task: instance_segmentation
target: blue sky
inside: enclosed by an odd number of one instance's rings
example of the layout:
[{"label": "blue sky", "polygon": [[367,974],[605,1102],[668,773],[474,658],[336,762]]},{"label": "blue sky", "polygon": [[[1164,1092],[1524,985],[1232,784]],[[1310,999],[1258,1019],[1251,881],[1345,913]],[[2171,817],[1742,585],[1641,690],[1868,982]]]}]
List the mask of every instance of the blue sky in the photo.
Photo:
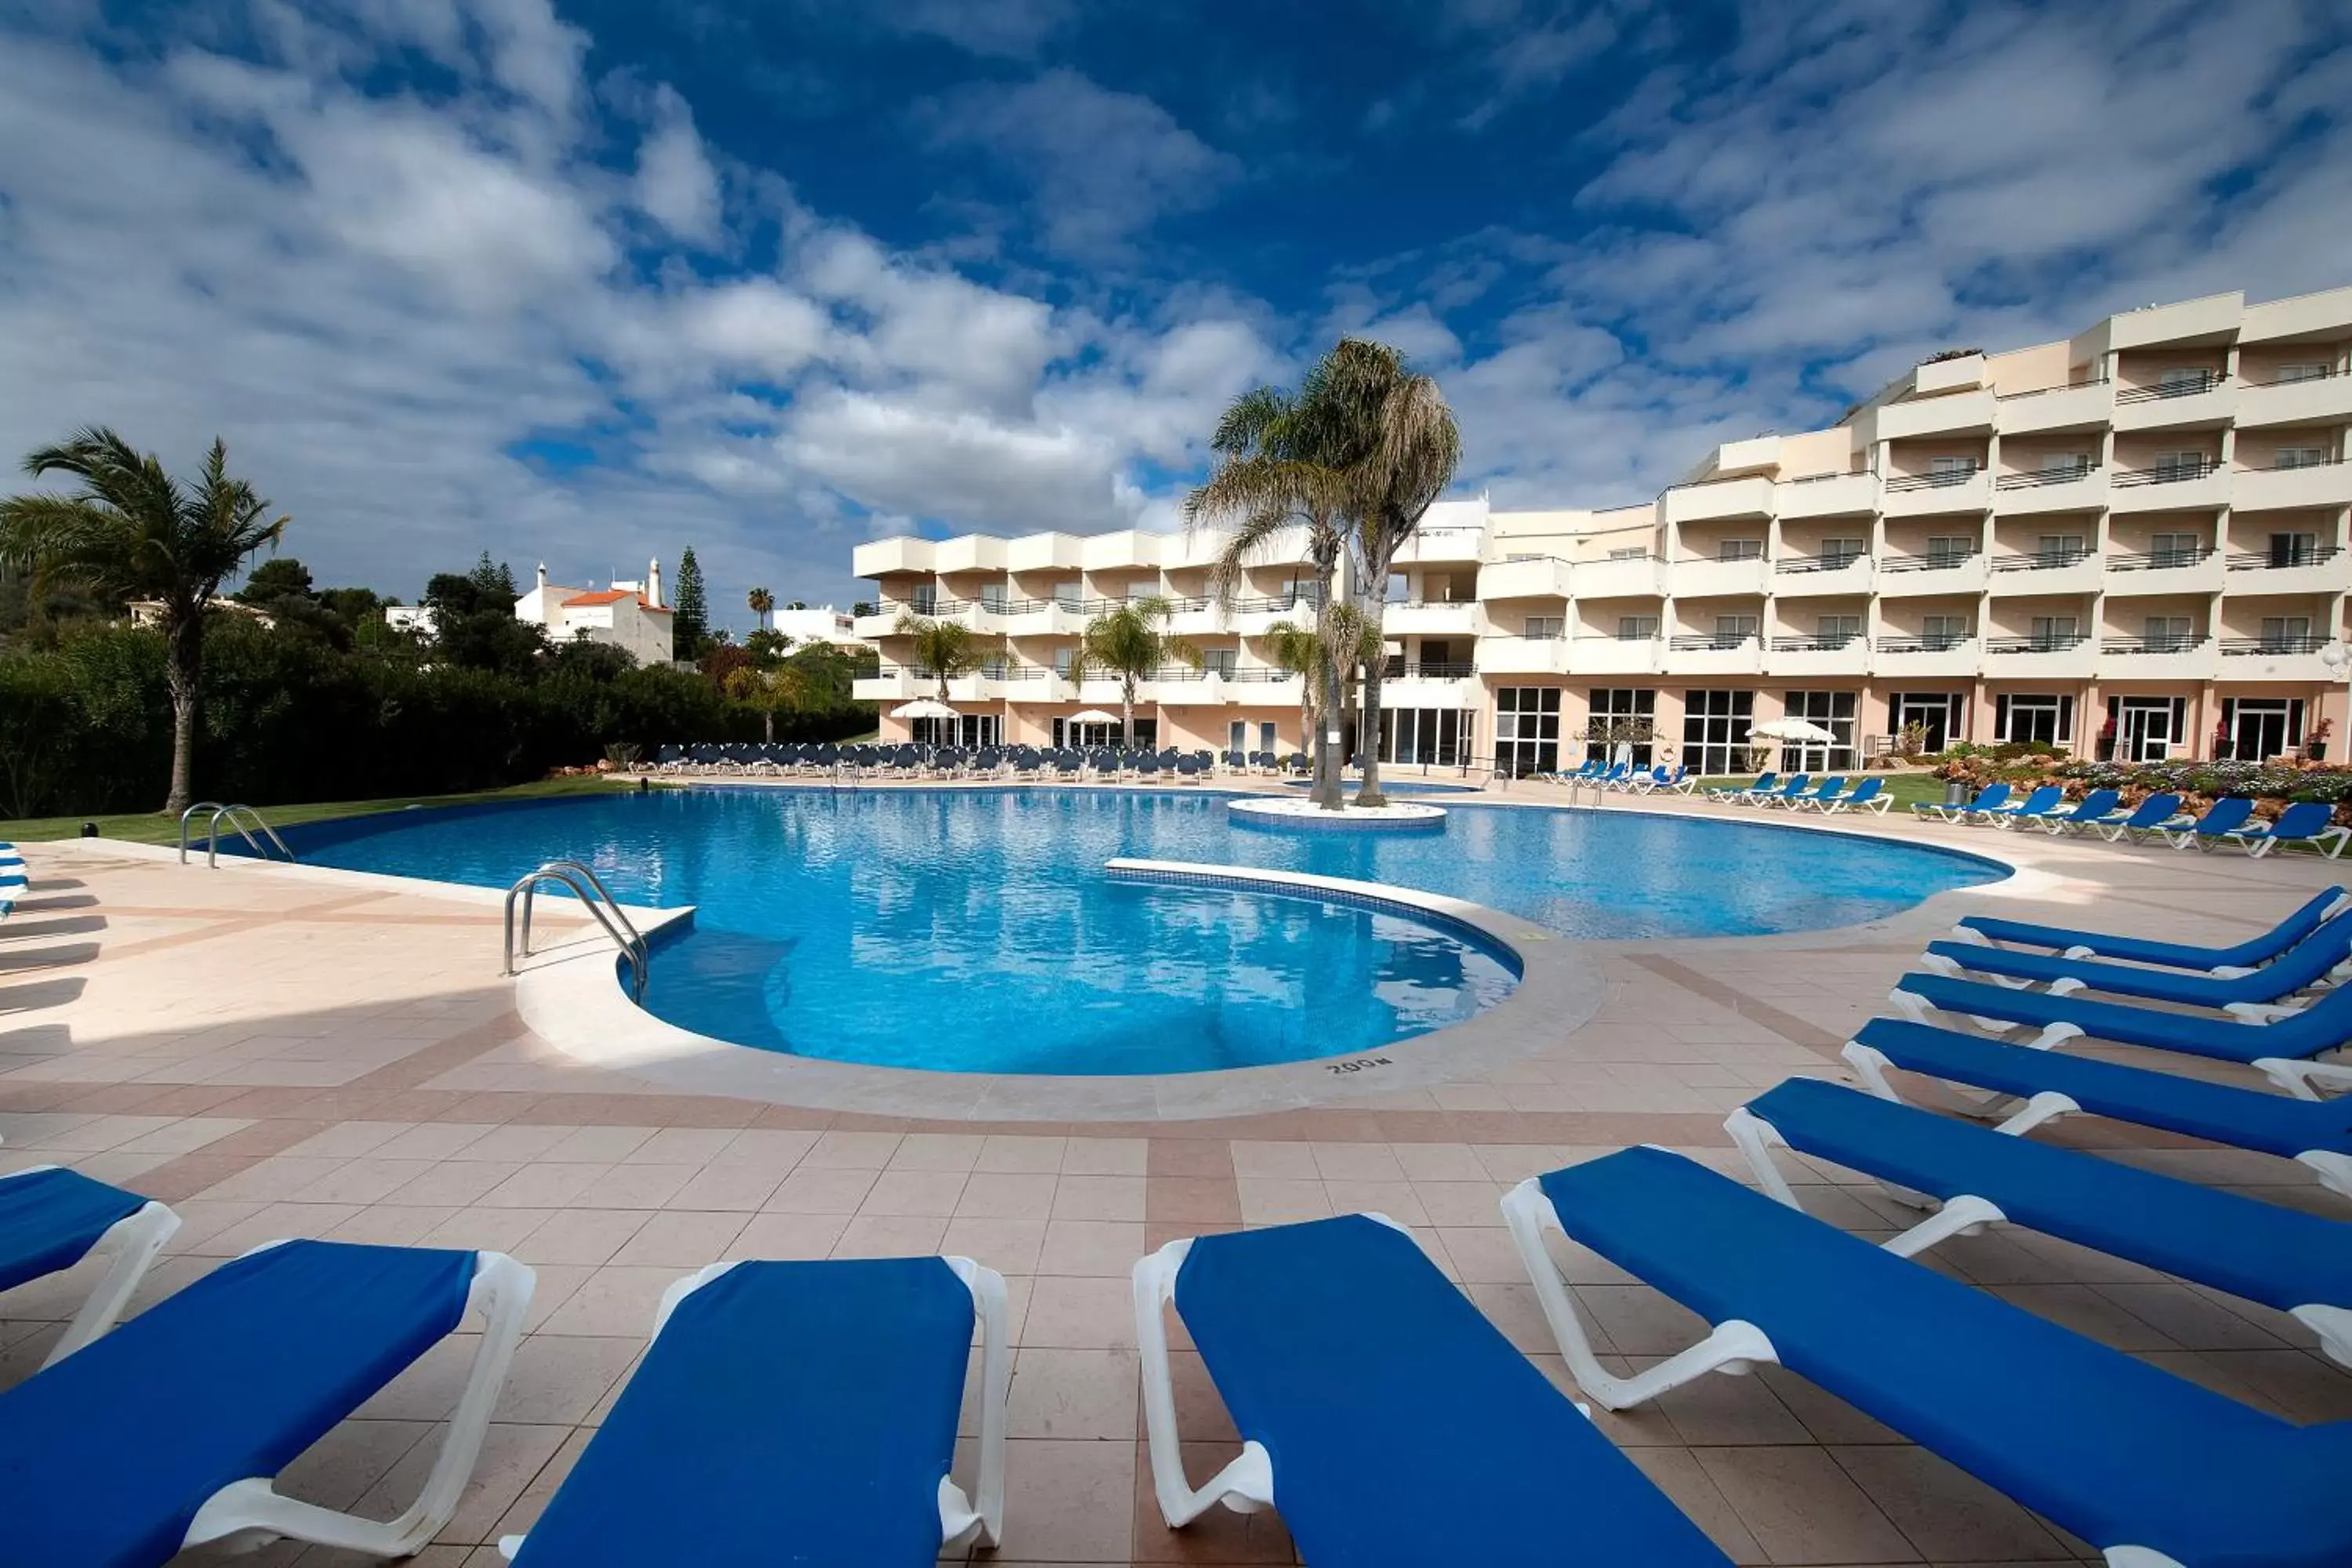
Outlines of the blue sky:
[{"label": "blue sky", "polygon": [[1251,384],[1288,378],[1342,331],[1383,336],[1441,378],[1465,433],[1465,488],[1517,506],[1602,506],[1646,498],[1723,439],[1820,424],[1927,352],[2063,336],[2107,310],[2234,287],[2263,299],[2352,282],[2352,42],[2342,5],[2275,0],[2042,5],[1824,0],[1549,5],[1509,0],[1172,5],[1055,0],[206,0],[173,5],[0,0],[0,450],[22,451],[86,420],[110,423],[187,466],[213,434],[294,520],[288,545],[323,576],[402,594],[482,551],[579,582],[696,547],[720,611],[744,625],[743,590],[846,601],[853,544],[889,531],[1169,526],[1220,406]]}]

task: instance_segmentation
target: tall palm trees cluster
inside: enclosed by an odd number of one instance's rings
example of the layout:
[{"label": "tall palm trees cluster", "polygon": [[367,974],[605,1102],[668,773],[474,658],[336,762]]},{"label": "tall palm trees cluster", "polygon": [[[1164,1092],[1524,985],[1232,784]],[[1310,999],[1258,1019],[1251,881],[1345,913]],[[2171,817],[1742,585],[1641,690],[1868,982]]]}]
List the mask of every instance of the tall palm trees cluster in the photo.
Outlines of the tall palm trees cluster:
[{"label": "tall palm trees cluster", "polygon": [[[1386,587],[1392,564],[1459,468],[1460,440],[1453,415],[1433,378],[1412,371],[1397,350],[1349,337],[1310,367],[1297,391],[1262,386],[1240,396],[1223,416],[1211,442],[1218,459],[1210,479],[1187,496],[1187,526],[1218,528],[1223,540],[1211,575],[1215,596],[1229,604],[1244,581],[1246,569],[1269,554],[1287,530],[1303,527],[1320,610],[1309,642],[1286,622],[1268,645],[1277,662],[1305,673],[1305,716],[1314,738],[1314,799],[1328,809],[1341,808],[1340,725],[1350,686],[1360,679],[1360,806],[1383,805],[1379,769]],[[1350,566],[1350,603],[1335,602],[1341,559]]]}]

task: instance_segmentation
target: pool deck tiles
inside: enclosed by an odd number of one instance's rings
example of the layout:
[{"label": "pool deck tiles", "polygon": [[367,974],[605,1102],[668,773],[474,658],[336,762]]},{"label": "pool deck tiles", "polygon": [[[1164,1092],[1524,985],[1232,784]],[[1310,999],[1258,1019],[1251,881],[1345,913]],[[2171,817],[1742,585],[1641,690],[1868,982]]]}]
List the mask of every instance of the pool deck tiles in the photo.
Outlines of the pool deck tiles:
[{"label": "pool deck tiles", "polygon": [[[1318,1104],[1184,1119],[928,1118],[699,1092],[581,1061],[532,1033],[499,969],[496,897],[247,863],[211,871],[101,841],[27,847],[33,888],[0,932],[0,1165],[60,1163],[172,1202],[185,1222],[134,1303],[146,1306],[250,1246],[285,1235],[508,1249],[539,1272],[531,1325],[472,1487],[425,1568],[489,1568],[498,1535],[528,1526],[635,1365],[662,1288],[708,1259],[966,1251],[1008,1275],[1015,1345],[1007,1534],[997,1565],[1294,1562],[1277,1515],[1213,1514],[1182,1533],[1159,1521],[1140,1439],[1126,1272],[1143,1252],[1176,1237],[1373,1207],[1396,1217],[1539,1368],[1567,1385],[1496,1205],[1511,1183],[1549,1166],[1651,1141],[1737,1169],[1719,1124],[1728,1109],[1792,1072],[1841,1077],[1835,1048],[1956,910],[1978,909],[2199,941],[2243,935],[2344,869],[2298,856],[2251,860],[1892,822],[1839,826],[2010,855],[2024,874],[1870,927],[1768,938],[1576,944],[1598,987],[1591,1016],[1571,1026],[1533,1016],[1511,1057],[1398,1089],[1353,1085]],[[1709,1382],[1647,1408],[1598,1420],[1741,1563],[2015,1564],[2088,1561],[2084,1547],[1801,1380],[1775,1370]],[[1950,1243],[1933,1265],[2176,1372],[2301,1422],[2352,1418],[2352,1380],[2277,1313],[2028,1232],[2007,1230]],[[289,1489],[322,1502],[388,1509],[418,1472],[463,1357],[437,1351],[294,1466]],[[2083,1118],[2055,1136],[2135,1163],[2331,1214],[2341,1206],[2284,1163]],[[1597,1258],[1570,1250],[1566,1266],[1616,1365],[1640,1365],[1683,1342],[1692,1321]],[[80,1270],[0,1296],[0,1384],[33,1370],[88,1281]],[[1233,1431],[1179,1334],[1179,1420],[1196,1477],[1230,1455]],[[1873,1190],[1840,1171],[1797,1168],[1820,1212],[1873,1237],[1894,1223]],[[336,1568],[357,1558],[281,1544],[231,1563]],[[2168,1060],[2168,1068],[2230,1078],[2221,1066]],[[1560,798],[1522,784],[1507,799]]]}]

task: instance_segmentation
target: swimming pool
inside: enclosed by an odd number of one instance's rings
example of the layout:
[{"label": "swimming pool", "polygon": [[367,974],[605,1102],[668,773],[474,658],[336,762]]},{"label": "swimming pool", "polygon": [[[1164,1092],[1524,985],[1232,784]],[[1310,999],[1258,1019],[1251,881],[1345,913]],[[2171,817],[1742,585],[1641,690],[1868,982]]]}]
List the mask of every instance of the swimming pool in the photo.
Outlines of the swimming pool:
[{"label": "swimming pool", "polygon": [[1409,836],[1285,835],[1228,826],[1223,795],[1196,790],[703,788],[345,820],[288,834],[305,862],[499,888],[551,857],[587,860],[625,901],[698,907],[692,931],[656,952],[646,1007],[678,1026],[755,1047],[874,1065],[983,1072],[1136,1074],[1194,1071],[1349,1054],[1447,1026],[1493,1005],[1512,987],[1511,958],[1469,931],[1360,907],[1241,890],[1139,886],[1108,879],[1103,863],[1122,857],[1281,868],[1444,893],[1520,916],[1570,936],[1613,938],[1765,933],[1855,923],[2004,873],[1990,862],[1927,847],[1692,817],[1449,804],[1444,832]]}]

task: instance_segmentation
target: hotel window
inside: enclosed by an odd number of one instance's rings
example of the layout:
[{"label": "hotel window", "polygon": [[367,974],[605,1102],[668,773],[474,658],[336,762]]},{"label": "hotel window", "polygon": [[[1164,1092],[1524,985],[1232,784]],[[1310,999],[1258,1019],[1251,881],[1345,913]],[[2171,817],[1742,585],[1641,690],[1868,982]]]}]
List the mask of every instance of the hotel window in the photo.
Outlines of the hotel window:
[{"label": "hotel window", "polygon": [[1686,691],[1681,763],[1702,775],[1725,775],[1746,767],[1747,737],[1752,717],[1754,695],[1750,690],[1697,689]]},{"label": "hotel window", "polygon": [[1453,709],[1384,710],[1381,716],[1381,760],[1385,763],[1448,766],[1465,765],[1470,762],[1475,713]]},{"label": "hotel window", "polygon": [[2167,652],[2182,651],[2194,646],[2190,616],[2151,616],[2144,617],[2144,643],[2149,652]]},{"label": "hotel window", "polygon": [[1631,762],[1638,767],[1651,764],[1654,734],[1655,691],[1648,689],[1594,689],[1591,691],[1587,729],[1587,759],[1612,760],[1612,734],[1617,734],[1631,744]]},{"label": "hotel window", "polygon": [[2045,453],[2041,465],[2041,473],[2045,481],[2056,482],[2068,478],[2078,478],[2087,474],[2093,467],[2091,456],[2087,452]]},{"label": "hotel window", "polygon": [[1820,554],[1824,571],[1838,570],[1864,555],[1867,550],[1866,541],[1859,538],[1825,538],[1821,542]]},{"label": "hotel window", "polygon": [[1497,689],[1496,768],[1512,777],[1558,771],[1561,690],[1558,688],[1505,688]]},{"label": "hotel window", "polygon": [[2221,725],[2232,758],[2241,761],[2265,761],[2304,742],[2305,701],[2300,699],[2223,699],[2221,705]]},{"label": "hotel window", "polygon": [[2079,617],[2074,616],[2047,616],[2032,617],[2030,637],[2033,648],[2042,651],[2056,651],[2070,648],[2080,642]]},{"label": "hotel window", "polygon": [[1816,639],[1825,647],[1838,647],[1845,646],[1862,635],[1862,616],[1858,615],[1824,615],[1817,617]]},{"label": "hotel window", "polygon": [[2159,451],[2154,465],[2158,482],[2174,482],[2198,479],[2210,470],[2214,461],[2204,450],[2180,449]]},{"label": "hotel window", "polygon": [[2324,362],[2299,362],[2279,365],[2273,378],[2274,384],[2293,383],[2326,379],[2332,374],[2332,367]]},{"label": "hotel window", "polygon": [[2158,532],[2150,536],[2149,553],[2152,566],[2160,568],[2191,565],[2198,562],[2205,548],[2202,535],[2193,532]]},{"label": "hotel window", "polygon": [[1725,562],[1760,559],[1763,553],[1764,542],[1760,539],[1739,538],[1718,541],[1717,560]]},{"label": "hotel window", "polygon": [[1889,709],[1889,733],[1898,737],[1912,724],[1916,723],[1926,731],[1924,750],[1927,753],[1940,752],[1952,743],[1964,738],[1965,695],[1957,693],[1901,693],[1891,696]]},{"label": "hotel window", "polygon": [[1237,661],[1237,649],[1209,649],[1202,652],[1202,673],[1231,679],[1234,672]]},{"label": "hotel window", "polygon": [[1527,638],[1557,639],[1564,635],[1564,618],[1558,616],[1529,616],[1525,618],[1523,635]]},{"label": "hotel window", "polygon": [[1054,671],[1056,676],[1063,679],[1067,679],[1071,672],[1075,649],[1065,647],[1054,650]]},{"label": "hotel window", "polygon": [[919,616],[929,616],[937,614],[938,590],[935,584],[919,584],[910,591],[909,606],[912,613]]},{"label": "hotel window", "polygon": [[2087,556],[2086,536],[2079,533],[2040,535],[2036,554],[2038,563],[2043,566],[2061,566],[2078,563]]},{"label": "hotel window", "polygon": [[1657,635],[1658,618],[1654,616],[1622,616],[1619,617],[1616,637],[1621,640],[1643,640],[1654,638]]},{"label": "hotel window", "polygon": [[2273,532],[2268,537],[2268,563],[2271,567],[2281,568],[2315,564],[2317,560],[2317,535],[2314,532]]},{"label": "hotel window", "polygon": [[1228,722],[1228,750],[1236,752],[1246,752],[1248,749],[1248,721],[1234,720]]},{"label": "hotel window", "polygon": [[1780,763],[1783,771],[1798,770],[1812,773],[1844,771],[1856,767],[1858,755],[1855,743],[1859,694],[1850,691],[1808,690],[1785,693],[1785,715],[1814,723],[1831,731],[1837,738],[1832,742],[1785,742],[1780,749]]},{"label": "hotel window", "polygon": [[1052,590],[1054,601],[1059,607],[1075,613],[1079,611],[1083,602],[1083,585],[1076,580],[1055,584]]},{"label": "hotel window", "polygon": [[1974,475],[1978,468],[1978,461],[1974,457],[1944,455],[1931,458],[1930,481],[1933,487],[1941,487],[1964,483]]},{"label": "hotel window", "polygon": [[2325,447],[2282,447],[2273,453],[2273,468],[2284,469],[2325,466],[2328,460]]},{"label": "hotel window", "polygon": [[1644,546],[1611,547],[1606,557],[1612,561],[1624,561],[1646,559],[1651,552]]},{"label": "hotel window", "polygon": [[1978,542],[1974,537],[1967,535],[1937,535],[1927,538],[1925,558],[1937,564],[1948,566],[1963,563],[1975,553]]},{"label": "hotel window", "polygon": [[1008,602],[1007,585],[1002,583],[991,583],[982,585],[979,596],[979,602],[984,609],[999,612],[1003,611]]},{"label": "hotel window", "polygon": [[2209,390],[2218,384],[2221,373],[2205,367],[2170,367],[2161,373],[2158,384],[2159,395],[2166,397],[2190,395]]},{"label": "hotel window", "polygon": [[1758,637],[1760,629],[1760,617],[1756,616],[1736,615],[1720,615],[1715,617],[1715,627],[1712,636],[1712,646],[1718,648],[1735,648]]},{"label": "hotel window", "polygon": [[1995,740],[2006,742],[2028,742],[2057,746],[2070,744],[2073,739],[2074,699],[2070,695],[1997,695],[1995,699]]},{"label": "hotel window", "polygon": [[2261,651],[2267,653],[2295,653],[2315,651],[2317,645],[2311,634],[2312,618],[2305,616],[2266,616],[2262,621]]},{"label": "hotel window", "polygon": [[1941,615],[1929,615],[1922,616],[1920,637],[1923,644],[1931,650],[1946,649],[1969,639],[1971,634],[1969,617],[1963,616]]}]

